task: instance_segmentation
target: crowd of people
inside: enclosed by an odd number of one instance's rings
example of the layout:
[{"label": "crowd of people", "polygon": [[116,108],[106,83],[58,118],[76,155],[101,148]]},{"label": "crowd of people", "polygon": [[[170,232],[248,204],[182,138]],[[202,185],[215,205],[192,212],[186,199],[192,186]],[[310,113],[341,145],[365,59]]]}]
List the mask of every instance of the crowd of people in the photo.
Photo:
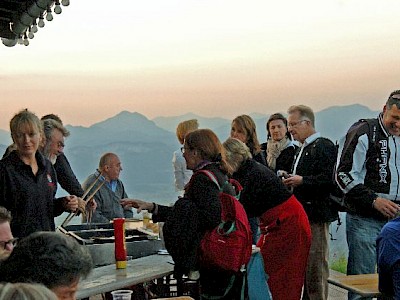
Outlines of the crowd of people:
[{"label": "crowd of people", "polygon": [[[132,218],[132,208],[151,211],[154,222],[164,222],[164,237],[169,250],[174,251],[175,277],[187,277],[200,282],[201,294],[222,299],[242,299],[245,274],[202,265],[199,256],[200,243],[206,232],[216,228],[221,221],[220,188],[204,173],[204,169],[214,174],[220,187],[230,179],[238,181],[243,188],[238,199],[246,211],[253,235],[253,244],[260,248],[272,299],[328,299],[329,255],[329,224],[338,218],[338,211],[330,196],[336,184],[342,190],[348,211],[346,215],[346,233],[349,252],[347,270],[348,275],[379,272],[379,288],[384,295],[400,300],[400,197],[398,192],[400,183],[400,91],[394,91],[390,95],[378,117],[373,119],[356,120],[337,145],[316,130],[314,112],[310,107],[303,105],[290,106],[286,117],[280,113],[272,114],[266,123],[267,141],[261,145],[257,136],[255,123],[249,115],[241,115],[232,120],[230,137],[222,143],[211,129],[199,129],[198,120],[186,120],[177,125],[176,135],[183,148],[174,152],[172,160],[176,190],[182,193],[174,206],[165,206],[149,201],[129,198],[119,177],[122,165],[118,155],[110,152],[101,156],[97,170],[80,185],[64,153],[64,140],[69,134],[58,116],[51,114],[40,119],[30,110],[19,111],[9,122],[13,141],[0,162],[0,256],[0,295],[27,293],[28,287],[23,284],[32,284],[31,291],[47,299],[60,298],[73,299],[79,280],[87,276],[93,266],[89,253],[74,240],[55,231],[54,218],[64,212],[77,212],[84,203],[83,221],[108,222],[116,217]],[[83,200],[84,189],[100,187],[91,200]],[[184,226],[177,232],[172,232],[170,225],[177,217]],[[71,195],[56,199],[57,183]],[[359,299],[358,295],[349,292],[349,299]],[[223,191],[236,195],[234,189]],[[90,221],[84,217],[92,214]]]}]

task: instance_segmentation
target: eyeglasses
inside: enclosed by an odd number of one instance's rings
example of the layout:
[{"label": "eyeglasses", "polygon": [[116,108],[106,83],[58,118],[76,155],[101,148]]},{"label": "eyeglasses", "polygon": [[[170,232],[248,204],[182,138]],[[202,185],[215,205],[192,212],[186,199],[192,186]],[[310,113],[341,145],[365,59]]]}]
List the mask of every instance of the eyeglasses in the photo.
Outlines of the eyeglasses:
[{"label": "eyeglasses", "polygon": [[19,238],[13,238],[13,239],[6,241],[0,241],[0,249],[5,249],[8,247],[6,246],[10,246],[12,245],[13,247],[16,246],[18,239]]},{"label": "eyeglasses", "polygon": [[62,142],[60,140],[57,144],[57,147],[60,148],[64,148],[65,146],[66,145]]},{"label": "eyeglasses", "polygon": [[190,148],[185,147],[181,147],[181,151],[183,154],[188,150],[190,150]]},{"label": "eyeglasses", "polygon": [[291,128],[296,127],[300,124],[305,121],[310,121],[308,120],[304,119],[297,122],[289,123],[288,124],[288,128],[291,127]]}]

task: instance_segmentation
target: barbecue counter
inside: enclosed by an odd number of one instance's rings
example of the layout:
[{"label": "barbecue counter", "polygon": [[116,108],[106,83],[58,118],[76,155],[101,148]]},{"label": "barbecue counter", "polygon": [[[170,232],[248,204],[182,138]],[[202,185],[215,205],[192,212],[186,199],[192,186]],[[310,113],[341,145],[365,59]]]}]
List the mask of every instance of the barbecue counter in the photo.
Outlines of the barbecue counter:
[{"label": "barbecue counter", "polygon": [[135,220],[126,220],[125,225],[125,237],[127,252],[127,265],[126,269],[117,269],[115,262],[115,243],[113,223],[86,224],[63,226],[57,227],[59,231],[74,238],[82,245],[87,247],[93,259],[95,267],[89,276],[79,283],[77,295],[77,299],[86,298],[95,295],[115,290],[161,278],[171,275],[173,271],[173,262],[171,257],[164,251],[158,251],[164,248],[163,241],[159,238],[157,233],[142,228],[142,222]]},{"label": "barbecue counter", "polygon": [[[113,264],[115,265],[115,243],[113,224],[111,223],[96,223],[91,224],[69,225],[64,227],[60,226],[57,230],[76,239],[81,244],[88,248],[93,260],[95,267],[103,266]],[[155,254],[161,249],[163,248],[163,241],[157,237],[159,235],[149,230],[146,230],[141,227],[142,223],[141,221],[127,220],[125,226],[125,237],[128,259],[133,259],[147,256]]]}]

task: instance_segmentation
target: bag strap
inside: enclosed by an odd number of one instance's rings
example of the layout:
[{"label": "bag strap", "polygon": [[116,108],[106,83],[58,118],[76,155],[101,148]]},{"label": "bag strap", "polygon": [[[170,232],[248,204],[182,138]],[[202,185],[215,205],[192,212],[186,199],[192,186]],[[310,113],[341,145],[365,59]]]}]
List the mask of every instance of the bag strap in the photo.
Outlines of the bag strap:
[{"label": "bag strap", "polygon": [[214,173],[208,170],[200,170],[196,172],[200,173],[200,172],[202,173],[209,177],[217,186],[220,191],[221,191],[221,187]]},{"label": "bag strap", "polygon": [[[230,226],[226,231],[225,228],[224,229],[226,222],[222,220],[222,222],[218,225],[217,229],[217,233],[220,235],[228,235],[234,231],[236,230],[235,222],[230,222],[231,224]],[[207,176],[215,183],[220,191],[220,192],[224,192],[223,191],[217,180],[217,179],[214,173],[210,171],[206,170],[199,170],[198,172],[204,173]]]}]

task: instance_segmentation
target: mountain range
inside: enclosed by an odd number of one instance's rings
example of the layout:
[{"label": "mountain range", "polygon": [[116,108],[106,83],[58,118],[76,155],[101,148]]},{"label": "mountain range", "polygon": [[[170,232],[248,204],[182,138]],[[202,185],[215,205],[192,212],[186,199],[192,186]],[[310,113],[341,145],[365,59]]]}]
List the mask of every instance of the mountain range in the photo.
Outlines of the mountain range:
[{"label": "mountain range", "polygon": [[[124,182],[130,196],[168,203],[173,202],[178,194],[174,191],[172,165],[172,152],[181,148],[174,133],[178,122],[189,119],[198,119],[201,128],[211,128],[218,136],[222,142],[229,136],[231,120],[222,118],[209,118],[190,113],[184,115],[169,117],[157,117],[152,120],[137,112],[122,111],[118,114],[88,127],[66,125],[71,134],[66,140],[65,152],[79,180],[82,181],[97,168],[99,157],[106,152],[115,152],[120,156],[123,166],[121,178]],[[379,113],[359,104],[344,106],[333,106],[316,113],[316,128],[322,135],[335,141],[345,134],[346,130],[355,121],[361,118],[376,117]],[[260,113],[251,114],[257,126],[257,132],[260,142],[264,142],[266,138],[265,125],[269,115]],[[11,143],[10,133],[0,129],[0,151],[4,151],[6,146]]]}]

